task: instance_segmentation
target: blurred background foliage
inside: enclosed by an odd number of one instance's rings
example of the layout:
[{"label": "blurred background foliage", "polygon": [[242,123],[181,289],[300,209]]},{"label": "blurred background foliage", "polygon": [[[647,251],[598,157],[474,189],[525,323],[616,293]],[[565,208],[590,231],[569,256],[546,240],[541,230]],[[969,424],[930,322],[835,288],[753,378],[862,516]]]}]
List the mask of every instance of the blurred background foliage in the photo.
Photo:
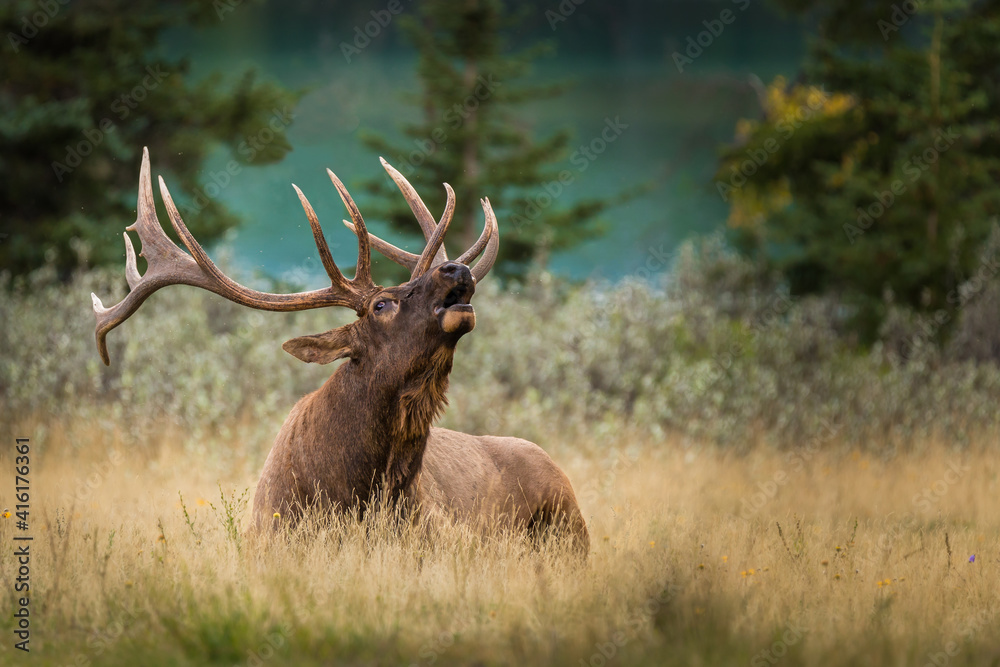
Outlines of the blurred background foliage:
[{"label": "blurred background foliage", "polygon": [[717,178],[732,204],[730,222],[738,231],[738,247],[780,269],[794,294],[840,293],[853,308],[851,322],[865,342],[873,341],[893,302],[927,313],[953,309],[959,302],[957,287],[984,268],[982,247],[1000,210],[1000,3],[994,1],[940,0],[912,3],[883,3],[853,0],[826,2],[779,0],[779,4],[796,13],[810,16],[817,28],[799,81],[791,84],[780,78],[761,90],[762,117],[739,125],[734,146],[725,153]]},{"label": "blurred background foliage", "polygon": [[[923,335],[920,321],[893,315],[892,335],[861,353],[848,342],[838,300],[818,295],[791,300],[779,274],[761,275],[756,264],[731,252],[717,236],[682,246],[674,269],[655,282],[633,278],[613,284],[577,286],[540,272],[505,287],[491,277],[477,291],[477,328],[459,344],[443,426],[470,432],[514,434],[540,442],[577,442],[582,450],[598,450],[628,433],[655,440],[678,434],[688,444],[713,443],[743,451],[760,444],[784,448],[832,445],[892,453],[937,440],[960,447],[1000,433],[1000,370],[995,350],[966,344],[982,339],[983,326],[995,326],[1000,300],[1000,280],[995,279],[957,315],[955,344],[900,347],[899,342]],[[330,367],[305,364],[279,350],[283,340],[344,324],[355,315],[340,309],[285,314],[251,311],[196,289],[165,289],[108,337],[111,367],[104,367],[95,351],[88,293],[95,292],[111,303],[125,295],[115,268],[81,272],[67,284],[42,271],[0,289],[0,348],[12,351],[0,358],[0,404],[10,413],[65,419],[124,427],[143,443],[143,429],[173,421],[195,448],[229,447],[240,424],[257,424],[245,451],[266,452],[291,405],[328,378]],[[993,236],[1000,250],[1000,228]],[[55,313],[61,325],[50,326]]]},{"label": "blurred background foliage", "polygon": [[[597,216],[611,206],[629,200],[650,186],[645,182],[609,197],[585,197],[568,206],[559,206],[557,197],[570,183],[560,182],[560,172],[571,173],[558,167],[569,156],[572,133],[564,126],[537,140],[516,112],[526,102],[559,97],[569,85],[565,82],[531,84],[520,81],[530,70],[532,62],[553,48],[548,41],[511,53],[508,35],[520,28],[524,11],[512,12],[499,0],[458,3],[447,0],[431,0],[421,4],[419,16],[401,16],[400,24],[418,51],[419,94],[410,100],[423,112],[420,120],[401,128],[407,140],[396,144],[381,134],[368,131],[360,137],[368,147],[384,155],[408,154],[405,163],[395,165],[426,197],[431,210],[443,210],[445,198],[440,184],[446,182],[454,188],[457,202],[451,236],[463,250],[474,243],[484,222],[478,198],[488,192],[492,206],[521,212],[506,218],[497,273],[508,277],[524,271],[533,263],[544,265],[549,254],[604,235],[608,230],[595,223]],[[390,220],[395,232],[412,232],[414,226],[410,210],[383,177],[368,185],[384,206],[374,210]],[[439,150],[445,141],[456,147],[452,150]]]},{"label": "blurred background foliage", "polygon": [[[793,443],[831,422],[857,442],[879,437],[902,446],[913,433],[939,429],[956,437],[996,428],[995,396],[1000,385],[999,191],[1000,0],[929,0],[922,2],[776,0],[741,11],[742,2],[664,3],[627,2],[615,7],[474,0],[458,3],[431,1],[394,13],[362,3],[132,2],[6,2],[0,12],[5,37],[0,97],[0,265],[2,271],[0,400],[7,409],[40,410],[76,402],[86,411],[111,403],[118,414],[150,407],[177,415],[190,427],[221,429],[229,416],[250,413],[276,419],[327,373],[286,360],[274,367],[281,338],[327,329],[344,314],[260,315],[181,288],[158,294],[111,339],[113,367],[102,368],[93,349],[89,291],[112,303],[124,294],[122,229],[133,220],[140,148],[150,146],[155,174],[164,171],[190,227],[233,274],[260,287],[299,289],[323,273],[288,182],[319,186],[335,145],[337,169],[381,152],[412,180],[435,213],[443,207],[442,181],[459,193],[452,251],[471,242],[483,223],[478,197],[488,195],[499,215],[504,255],[479,302],[489,303],[456,371],[448,424],[476,431],[512,430],[528,437],[554,423],[615,429],[627,424],[725,442],[762,438]],[[412,215],[377,166],[348,181],[378,235],[408,233],[410,250],[420,245]],[[342,210],[314,197],[339,263],[350,266],[356,245],[331,228]],[[810,46],[801,59],[784,52],[764,63],[761,25]],[[601,159],[580,158],[619,110],[629,128]],[[593,52],[599,85],[572,86],[564,63]],[[243,45],[275,56],[267,73],[220,56]],[[651,69],[614,70],[636,52],[653,53]],[[683,69],[676,61],[703,32],[712,38]],[[572,132],[581,107],[595,117],[580,141]],[[714,34],[713,22],[727,9],[737,17]],[[549,67],[553,44],[570,54]],[[552,194],[564,171],[572,182]]]},{"label": "blurred background foliage", "polygon": [[[165,30],[199,24],[217,19],[214,4],[195,0],[172,2],[110,0],[70,2],[17,0],[0,4],[0,34],[4,35],[3,74],[0,80],[0,223],[5,237],[0,245],[0,267],[21,275],[49,262],[65,277],[73,267],[121,262],[123,247],[106,243],[108,229],[117,230],[134,220],[139,157],[147,145],[177,192],[190,194],[203,188],[197,178],[207,155],[220,143],[226,146],[241,166],[279,161],[291,148],[284,134],[299,95],[275,83],[259,81],[252,70],[211,75],[192,82],[188,60],[166,56],[159,42]],[[203,197],[188,226],[205,243],[215,240],[240,221],[216,198]],[[271,134],[259,137],[263,128]]]}]

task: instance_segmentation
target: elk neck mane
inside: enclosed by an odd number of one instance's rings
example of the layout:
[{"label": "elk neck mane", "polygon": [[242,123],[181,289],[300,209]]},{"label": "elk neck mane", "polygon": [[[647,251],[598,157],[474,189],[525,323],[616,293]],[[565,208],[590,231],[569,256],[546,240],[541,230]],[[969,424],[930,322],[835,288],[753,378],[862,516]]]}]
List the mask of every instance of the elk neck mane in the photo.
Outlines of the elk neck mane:
[{"label": "elk neck mane", "polygon": [[[440,348],[417,364],[403,372],[383,360],[377,361],[369,358],[351,359],[342,364],[315,395],[313,409],[327,414],[336,424],[330,424],[331,446],[359,448],[373,467],[357,471],[374,469],[381,479],[358,480],[358,489],[372,483],[393,498],[405,495],[413,483],[420,469],[431,426],[447,404],[447,392],[455,348],[450,345]],[[333,433],[351,433],[347,440],[336,438]]]}]

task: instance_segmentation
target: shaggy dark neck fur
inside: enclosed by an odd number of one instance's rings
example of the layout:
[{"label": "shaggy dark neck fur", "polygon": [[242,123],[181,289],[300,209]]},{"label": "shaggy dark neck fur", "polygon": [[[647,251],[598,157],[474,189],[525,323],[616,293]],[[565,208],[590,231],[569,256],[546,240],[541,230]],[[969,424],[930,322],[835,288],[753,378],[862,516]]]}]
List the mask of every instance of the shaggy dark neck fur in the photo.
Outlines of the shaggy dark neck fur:
[{"label": "shaggy dark neck fur", "polygon": [[320,428],[330,437],[317,445],[323,450],[314,454],[328,461],[333,460],[340,465],[317,467],[333,472],[326,486],[340,488],[318,489],[328,493],[332,501],[353,505],[359,500],[364,503],[378,496],[393,500],[407,497],[420,469],[431,425],[447,403],[446,394],[455,348],[444,347],[400,374],[398,369],[383,366],[374,361],[351,360],[339,367],[315,397],[317,408],[313,414],[326,421]]}]

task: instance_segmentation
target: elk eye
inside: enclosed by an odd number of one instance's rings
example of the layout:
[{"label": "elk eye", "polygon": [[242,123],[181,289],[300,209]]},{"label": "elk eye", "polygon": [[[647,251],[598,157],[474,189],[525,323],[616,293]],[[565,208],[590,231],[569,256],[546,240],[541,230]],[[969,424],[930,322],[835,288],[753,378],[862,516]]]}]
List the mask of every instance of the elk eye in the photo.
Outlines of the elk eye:
[{"label": "elk eye", "polygon": [[386,305],[386,301],[380,301],[375,304],[373,308],[374,312],[378,312],[384,309]]}]

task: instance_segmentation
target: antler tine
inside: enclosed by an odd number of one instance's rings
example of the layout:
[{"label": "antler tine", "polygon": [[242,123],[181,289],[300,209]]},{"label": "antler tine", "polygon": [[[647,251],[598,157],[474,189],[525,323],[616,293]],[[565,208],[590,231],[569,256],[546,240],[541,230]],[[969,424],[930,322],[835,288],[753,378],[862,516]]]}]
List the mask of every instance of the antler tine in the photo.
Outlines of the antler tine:
[{"label": "antler tine", "polygon": [[[455,260],[469,266],[483,251],[492,237],[493,231],[493,227],[490,223],[488,216],[484,223],[483,231],[477,241],[464,253]],[[489,210],[492,214],[492,209]]]},{"label": "antler tine", "polygon": [[[360,313],[365,306],[367,297],[377,286],[371,281],[367,234],[359,242],[359,249],[363,249],[358,262],[358,272],[354,281],[347,281],[334,263],[312,208],[299,192],[311,224],[319,253],[331,280],[331,287],[293,294],[272,294],[249,289],[235,282],[219,270],[185,225],[163,179],[159,179],[160,190],[173,227],[191,254],[185,253],[167,237],[156,215],[152,189],[148,150],[144,148],[139,183],[136,221],[125,229],[137,232],[142,243],[141,256],[147,260],[147,271],[141,276],[138,271],[135,250],[128,234],[124,233],[126,249],[126,278],[131,290],[122,301],[107,309],[96,295],[92,294],[96,323],[95,335],[100,355],[106,365],[111,365],[106,340],[107,333],[130,317],[153,292],[170,284],[185,284],[208,290],[235,302],[257,309],[286,312],[333,306],[347,306]],[[365,226],[351,201],[349,207],[360,228]]]},{"label": "antler tine", "polygon": [[357,233],[358,243],[358,260],[355,275],[352,284],[364,285],[368,289],[373,289],[375,285],[371,277],[371,264],[369,235],[362,216],[355,202],[341,181],[331,170],[327,169],[328,174],[346,207],[355,226],[361,233]]},{"label": "antler tine", "polygon": [[432,236],[428,239],[427,244],[411,273],[411,280],[415,279],[433,267],[443,262],[436,261],[439,250],[443,248],[444,239],[452,219],[455,207],[455,197],[454,192],[450,185],[445,182],[444,186],[447,193],[447,204],[440,221],[437,225]]},{"label": "antler tine", "polygon": [[[345,306],[360,310],[366,290],[362,291],[356,289],[353,284],[346,282],[322,290],[293,294],[277,294],[260,292],[243,286],[226,276],[212,261],[199,243],[190,232],[181,218],[163,179],[159,177],[160,191],[173,228],[191,253],[197,266],[206,276],[194,276],[201,281],[197,285],[237,303],[253,308],[276,311],[293,311],[333,305]],[[186,279],[190,277],[182,274],[174,283],[191,284]],[[313,304],[315,297],[321,300]]]},{"label": "antler tine", "polygon": [[[425,204],[405,177],[388,163],[384,158],[380,157],[380,162],[400,190],[421,227],[426,241],[430,241],[438,225]],[[442,245],[435,256],[432,267],[448,261],[446,251]],[[449,193],[449,202],[446,206],[446,212],[449,206],[454,207],[454,192]]]},{"label": "antler tine", "polygon": [[[477,283],[481,281],[488,273],[491,269],[497,257],[499,248],[499,232],[498,223],[488,198],[482,198],[481,202],[486,218],[486,227],[490,229],[489,239],[486,245],[485,252],[476,264],[471,271]],[[478,242],[472,247],[475,248]]]},{"label": "antler tine", "polygon": [[[411,276],[421,256],[401,249],[369,232],[368,236],[371,243],[380,254],[411,271]],[[453,216],[455,208],[455,194],[451,186],[445,183],[446,195],[447,200],[445,209],[442,215],[441,222],[446,219],[450,222]],[[440,250],[434,256],[434,260],[431,265],[433,267],[448,260],[443,252],[443,242]],[[343,224],[354,233],[358,233],[355,224],[343,219]],[[435,227],[435,231],[441,223],[439,222]]]},{"label": "antler tine", "polygon": [[[416,254],[401,249],[369,232],[368,236],[372,246],[381,254],[388,259],[406,268],[412,272],[415,267],[420,256]],[[357,228],[351,221],[343,220],[343,224],[354,233],[357,234]]]},{"label": "antler tine", "polygon": [[[370,233],[368,237],[375,249],[387,258],[411,271],[411,280],[417,277],[430,268],[438,264],[437,255],[431,265],[418,270],[418,266],[428,254],[432,244],[442,240],[452,218],[455,207],[455,197],[453,189],[446,182],[447,201],[445,210],[423,253],[419,256],[401,249]],[[455,261],[469,265],[486,250],[486,252],[473,269],[473,274],[478,281],[485,277],[495,262],[499,247],[499,232],[497,220],[488,199],[482,199],[482,203],[486,217],[483,231],[477,241]],[[345,219],[343,223],[354,233],[358,233],[356,226]]]},{"label": "antler tine", "polygon": [[[432,235],[427,241],[427,245],[417,261],[417,265],[413,267],[413,271],[410,275],[410,280],[413,280],[425,274],[433,266],[435,266],[434,259],[444,242],[444,235],[448,233],[448,228],[451,224],[451,214],[455,209],[454,204],[450,210],[446,209]],[[451,186],[445,183],[444,187],[451,193]],[[452,193],[452,201],[454,198],[454,193]]]},{"label": "antler tine", "polygon": [[137,266],[136,254],[131,240],[127,232],[123,232],[126,248],[126,277],[131,292],[119,303],[106,309],[98,296],[92,292],[92,300],[96,321],[95,337],[100,355],[105,365],[111,365],[106,340],[107,333],[134,313],[150,294],[168,283],[159,269],[161,260],[182,270],[189,270],[194,262],[192,258],[179,250],[165,235],[157,219],[152,191],[148,150],[144,146],[141,166],[137,202],[137,219],[125,229],[137,232],[142,243],[141,255],[147,260],[148,266],[146,276],[140,276]]},{"label": "antler tine", "polygon": [[[443,183],[446,193],[446,203],[439,225],[446,220],[450,223],[453,217],[456,206],[456,198],[453,188],[447,183]],[[447,261],[447,254],[444,246],[443,241],[439,251],[436,255],[432,267]]]},{"label": "antler tine", "polygon": [[297,185],[291,184],[299,198],[310,224],[319,255],[326,271],[331,280],[331,284],[345,286],[348,282],[339,269],[333,259],[315,211],[305,196]]}]

